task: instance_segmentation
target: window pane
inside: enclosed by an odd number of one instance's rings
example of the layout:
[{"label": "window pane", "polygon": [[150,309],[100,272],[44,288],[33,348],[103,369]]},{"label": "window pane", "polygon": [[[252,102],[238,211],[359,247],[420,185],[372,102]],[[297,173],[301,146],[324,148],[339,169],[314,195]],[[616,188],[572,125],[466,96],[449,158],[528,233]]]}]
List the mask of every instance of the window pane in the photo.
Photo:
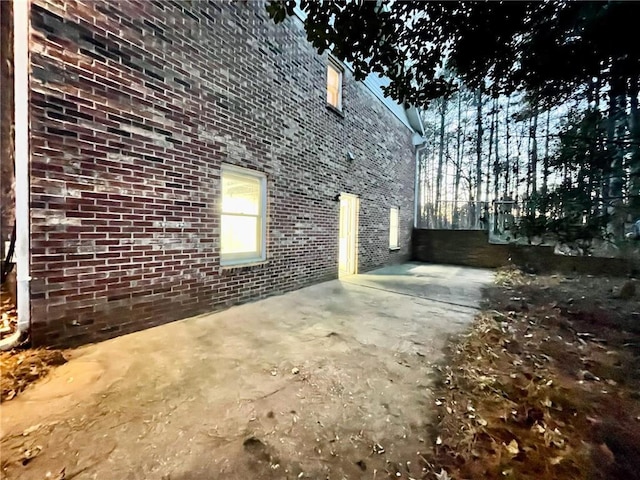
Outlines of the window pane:
[{"label": "window pane", "polygon": [[337,108],[338,108],[338,96],[337,92],[333,92],[329,90],[327,92],[327,103]]},{"label": "window pane", "polygon": [[390,208],[390,217],[389,240],[389,246],[394,248],[399,246],[399,208]]},{"label": "window pane", "polygon": [[341,72],[332,66],[328,64],[327,71],[327,102],[337,108],[340,108],[341,83]]},{"label": "window pane", "polygon": [[327,70],[328,74],[328,78],[327,83],[329,89],[333,91],[338,91],[340,84],[340,72],[336,69],[330,65],[329,65]]},{"label": "window pane", "polygon": [[222,180],[222,213],[235,213],[253,215],[260,215],[260,197],[261,183],[260,179],[228,173],[223,173]]},{"label": "window pane", "polygon": [[398,227],[399,213],[399,209],[393,207],[390,211],[390,221],[391,225],[397,228]]},{"label": "window pane", "polygon": [[221,254],[253,253],[260,254],[259,243],[258,238],[260,234],[259,227],[259,217],[254,217],[227,215],[223,214],[221,217]]}]

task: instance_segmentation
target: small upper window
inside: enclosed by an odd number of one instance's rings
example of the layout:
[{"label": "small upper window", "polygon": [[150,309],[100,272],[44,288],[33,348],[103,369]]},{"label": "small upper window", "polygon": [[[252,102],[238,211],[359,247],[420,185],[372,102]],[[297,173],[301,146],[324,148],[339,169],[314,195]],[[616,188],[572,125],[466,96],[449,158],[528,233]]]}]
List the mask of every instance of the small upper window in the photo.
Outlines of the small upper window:
[{"label": "small upper window", "polygon": [[389,239],[389,249],[399,249],[399,208],[394,207],[390,209],[390,216]]},{"label": "small upper window", "polygon": [[342,110],[342,80],[343,70],[334,63],[330,61],[327,67],[327,104],[339,110]]},{"label": "small upper window", "polygon": [[266,177],[261,173],[229,166],[223,166],[222,170],[221,227],[221,264],[225,265],[247,263],[265,260],[265,247]]}]

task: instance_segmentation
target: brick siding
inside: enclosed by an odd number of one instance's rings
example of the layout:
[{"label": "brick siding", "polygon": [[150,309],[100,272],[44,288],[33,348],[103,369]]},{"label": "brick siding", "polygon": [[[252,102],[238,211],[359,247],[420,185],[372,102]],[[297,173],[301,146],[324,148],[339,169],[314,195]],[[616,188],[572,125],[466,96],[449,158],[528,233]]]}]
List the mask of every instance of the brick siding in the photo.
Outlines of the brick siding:
[{"label": "brick siding", "polygon": [[[345,72],[343,117],[326,108],[326,57],[316,55],[307,43],[300,23],[295,18],[276,26],[266,16],[263,4],[255,2],[87,2],[35,0],[32,4],[31,87],[31,187],[32,337],[34,344],[65,345],[95,341],[337,277],[339,203],[334,198],[342,191],[360,195],[358,268],[363,271],[409,257],[413,207],[414,158],[410,132],[371,92]],[[267,174],[267,262],[254,266],[221,269],[219,251],[220,167],[223,162],[254,169]],[[400,206],[400,251],[388,251],[389,207]]]}]

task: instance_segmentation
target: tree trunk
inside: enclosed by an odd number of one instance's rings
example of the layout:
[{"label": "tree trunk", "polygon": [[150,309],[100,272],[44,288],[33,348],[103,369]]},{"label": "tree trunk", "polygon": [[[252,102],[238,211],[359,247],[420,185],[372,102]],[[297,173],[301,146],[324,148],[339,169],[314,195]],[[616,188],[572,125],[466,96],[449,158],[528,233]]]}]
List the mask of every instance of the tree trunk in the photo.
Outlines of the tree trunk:
[{"label": "tree trunk", "polygon": [[532,174],[531,179],[531,192],[534,196],[537,191],[537,181],[538,159],[537,134],[538,119],[538,115],[537,104],[536,106],[532,124],[530,133],[531,137],[531,170]]},{"label": "tree trunk", "polygon": [[493,194],[493,229],[494,233],[498,233],[498,214],[496,206],[499,194],[500,161],[499,150],[499,105],[497,98],[494,106],[496,114],[495,129],[495,150],[493,170],[494,191]]},{"label": "tree trunk", "polygon": [[481,215],[480,199],[482,191],[482,143],[483,135],[482,112],[482,87],[478,87],[476,94],[476,115],[477,127],[476,150],[476,183],[475,200],[476,204],[475,213],[475,218],[473,218],[473,223],[475,226]]},{"label": "tree trunk", "polygon": [[[489,144],[485,177],[485,190],[484,201],[488,203],[490,187],[491,169],[491,161],[493,154],[494,137],[495,123],[495,110],[492,110],[491,115],[491,121],[489,131]],[[494,109],[495,107],[495,100],[494,102]]]},{"label": "tree trunk", "polygon": [[630,126],[629,124],[631,146],[630,150],[629,169],[630,178],[629,185],[629,198],[630,212],[633,216],[634,221],[640,218],[640,112],[638,108],[638,100],[640,79],[636,78],[631,81],[630,90]]},{"label": "tree trunk", "polygon": [[609,230],[616,239],[624,237],[624,217],[621,208],[623,203],[622,199],[624,179],[624,140],[626,128],[626,83],[617,70],[615,63],[611,70],[611,77],[609,97],[609,117],[608,148],[610,152],[611,166],[611,173],[609,181]]},{"label": "tree trunk", "polygon": [[442,220],[441,216],[442,208],[441,202],[442,180],[442,176],[444,153],[444,141],[446,104],[446,100],[443,96],[441,100],[440,125],[439,142],[438,167],[436,181],[436,196],[435,200],[436,206],[437,223],[438,227],[441,227]]},{"label": "tree trunk", "polygon": [[521,123],[519,130],[516,134],[516,149],[517,155],[514,162],[513,169],[513,173],[514,177],[513,181],[514,189],[514,194],[513,196],[515,201],[519,201],[521,196],[520,184],[522,179],[520,178],[521,172],[522,147],[523,139],[526,134],[526,126],[523,121]]},{"label": "tree trunk", "polygon": [[[595,213],[598,215],[604,215],[606,211],[603,200],[604,194],[603,186],[604,182],[604,172],[600,164],[593,176],[593,185],[592,189],[596,198]],[[599,156],[604,150],[605,141],[601,122],[600,118],[596,126],[596,136],[594,142],[594,152],[598,152]],[[596,112],[601,112],[600,103],[601,97],[600,93],[601,89],[601,79],[599,76],[595,78],[593,85],[594,108]]]},{"label": "tree trunk", "polygon": [[527,166],[526,189],[526,210],[529,214],[529,207],[530,203],[529,200],[531,196],[532,174],[531,142],[532,138],[531,132],[532,130],[532,118],[529,116],[528,123],[527,148],[526,154],[527,156]]},{"label": "tree trunk", "polygon": [[422,166],[421,171],[421,177],[422,187],[421,185],[420,213],[419,217],[420,227],[423,228],[428,225],[428,220],[427,211],[429,202],[428,201],[428,194],[429,186],[427,172],[427,165],[428,161],[427,152],[423,151],[421,155],[420,161]]},{"label": "tree trunk", "polygon": [[459,227],[459,210],[458,199],[460,182],[461,170],[462,153],[461,149],[462,129],[461,121],[462,113],[461,103],[462,99],[462,92],[458,92],[458,97],[457,127],[456,137],[456,157],[455,168],[454,191],[454,202],[453,225],[454,229]]},{"label": "tree trunk", "polygon": [[544,152],[543,167],[543,183],[542,190],[543,196],[546,196],[548,192],[548,188],[549,166],[549,143],[550,131],[549,133],[550,125],[550,109],[548,109],[546,117],[545,140]]},{"label": "tree trunk", "polygon": [[504,198],[508,195],[510,191],[510,176],[511,172],[510,159],[510,128],[509,108],[511,99],[508,95],[505,116],[506,122],[505,126],[506,136],[505,166],[504,193]]}]

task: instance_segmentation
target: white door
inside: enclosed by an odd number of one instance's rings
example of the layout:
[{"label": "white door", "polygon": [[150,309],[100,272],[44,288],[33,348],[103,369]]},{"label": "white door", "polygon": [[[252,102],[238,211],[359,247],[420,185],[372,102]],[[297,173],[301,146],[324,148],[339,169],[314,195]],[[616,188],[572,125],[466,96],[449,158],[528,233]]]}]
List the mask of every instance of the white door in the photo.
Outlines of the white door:
[{"label": "white door", "polygon": [[358,215],[358,197],[350,194],[342,193],[340,197],[339,237],[339,276],[356,274],[357,258],[357,237]]}]

